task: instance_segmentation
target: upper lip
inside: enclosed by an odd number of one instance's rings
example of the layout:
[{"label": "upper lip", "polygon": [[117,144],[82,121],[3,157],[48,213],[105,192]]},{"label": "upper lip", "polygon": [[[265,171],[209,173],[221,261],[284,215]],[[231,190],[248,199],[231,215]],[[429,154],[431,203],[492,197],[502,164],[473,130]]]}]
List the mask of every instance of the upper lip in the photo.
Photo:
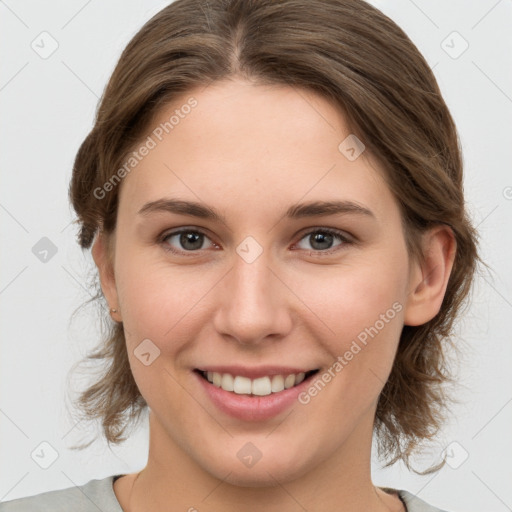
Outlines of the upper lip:
[{"label": "upper lip", "polygon": [[223,365],[208,365],[197,368],[197,370],[206,372],[227,373],[233,376],[241,376],[254,379],[266,376],[282,375],[285,376],[292,374],[306,373],[318,369],[314,368],[275,366],[269,366],[251,367],[235,365],[231,366]]}]

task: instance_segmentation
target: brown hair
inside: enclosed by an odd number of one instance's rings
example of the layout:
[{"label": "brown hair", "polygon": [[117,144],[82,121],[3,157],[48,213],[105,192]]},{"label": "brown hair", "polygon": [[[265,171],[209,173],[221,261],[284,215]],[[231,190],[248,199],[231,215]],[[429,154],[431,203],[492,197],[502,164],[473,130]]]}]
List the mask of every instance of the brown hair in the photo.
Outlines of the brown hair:
[{"label": "brown hair", "polygon": [[[177,0],[150,19],[126,46],[104,92],[93,128],[77,152],[69,194],[80,223],[79,242],[83,249],[90,247],[99,227],[108,235],[115,229],[119,187],[114,186],[101,200],[92,192],[102,187],[118,171],[126,156],[151,127],[151,121],[164,106],[195,87],[238,76],[258,84],[283,84],[312,91],[335,103],[344,112],[352,132],[360,138],[385,171],[385,178],[399,205],[409,254],[421,259],[420,234],[430,227],[442,223],[452,228],[457,244],[456,257],[440,312],[432,320],[421,326],[404,326],[392,372],[380,396],[375,421],[379,452],[391,464],[401,459],[409,466],[409,458],[422,440],[433,438],[443,422],[447,400],[442,384],[451,380],[445,361],[445,344],[451,335],[453,323],[469,293],[479,257],[477,253],[477,235],[465,211],[461,152],[456,128],[431,69],[410,39],[390,18],[362,0]],[[109,333],[88,359],[104,361],[104,374],[76,400],[86,419],[100,419],[107,442],[122,443],[126,427],[148,407],[133,378],[129,365],[122,325],[105,318]],[[97,300],[102,298],[101,290],[96,280]]]}]

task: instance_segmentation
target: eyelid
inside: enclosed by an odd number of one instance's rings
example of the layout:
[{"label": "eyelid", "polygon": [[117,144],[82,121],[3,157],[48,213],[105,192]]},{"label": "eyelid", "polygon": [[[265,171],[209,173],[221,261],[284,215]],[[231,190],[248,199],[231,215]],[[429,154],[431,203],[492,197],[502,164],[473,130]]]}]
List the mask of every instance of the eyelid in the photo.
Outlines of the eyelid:
[{"label": "eyelid", "polygon": [[309,234],[318,232],[327,233],[334,235],[346,240],[348,242],[356,242],[356,237],[344,230],[337,228],[333,228],[325,226],[313,226],[305,229],[304,231],[300,231],[296,236],[301,236],[300,240],[305,236]]}]

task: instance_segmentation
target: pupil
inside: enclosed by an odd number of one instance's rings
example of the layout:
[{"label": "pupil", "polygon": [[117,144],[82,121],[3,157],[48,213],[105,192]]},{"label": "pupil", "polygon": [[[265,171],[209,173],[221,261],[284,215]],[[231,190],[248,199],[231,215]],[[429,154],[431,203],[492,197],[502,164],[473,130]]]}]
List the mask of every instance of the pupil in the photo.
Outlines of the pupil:
[{"label": "pupil", "polygon": [[[191,250],[200,248],[202,244],[202,242],[200,238],[202,236],[198,233],[195,233],[190,232],[186,233],[182,233],[180,237],[180,244],[186,249],[187,249]],[[191,243],[193,247],[191,247],[187,244]],[[198,245],[197,242],[199,239],[200,243]]]},{"label": "pupil", "polygon": [[[319,244],[321,245],[323,241],[324,245],[325,244],[327,239],[327,244],[328,246],[330,242],[332,242],[333,235],[326,233],[316,233],[313,235],[313,239],[314,243],[312,243],[313,248],[317,242],[321,243]],[[325,246],[319,246],[321,247],[316,247],[320,249],[323,249],[330,248]]]}]

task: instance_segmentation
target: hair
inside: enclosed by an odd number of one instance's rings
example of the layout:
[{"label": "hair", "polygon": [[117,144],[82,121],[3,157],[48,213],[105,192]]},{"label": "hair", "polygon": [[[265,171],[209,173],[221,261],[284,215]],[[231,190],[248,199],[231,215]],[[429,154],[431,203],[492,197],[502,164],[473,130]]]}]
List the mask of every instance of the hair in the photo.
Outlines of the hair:
[{"label": "hair", "polygon": [[[311,91],[332,102],[345,114],[348,125],[383,169],[386,181],[399,206],[408,254],[422,260],[421,234],[435,225],[449,225],[456,241],[455,260],[439,313],[423,326],[403,326],[392,371],[379,397],[374,426],[380,456],[388,461],[386,467],[402,459],[410,470],[409,458],[422,442],[435,437],[444,422],[448,398],[442,386],[451,380],[445,357],[454,321],[466,303],[478,261],[477,234],[466,212],[463,191],[463,166],[457,130],[431,69],[409,37],[388,16],[361,0],[176,0],[151,18],[131,40],[122,53],[97,108],[94,126],[79,148],[74,164],[69,194],[79,222],[78,240],[83,250],[89,248],[99,230],[109,236],[115,231],[119,188],[114,185],[101,199],[93,192],[110,181],[134,146],[152,127],[152,121],[164,107],[198,86],[238,78],[265,85],[286,85]],[[76,403],[87,420],[100,419],[108,443],[123,443],[125,430],[147,407],[131,373],[122,323],[113,322],[103,311],[108,328],[103,340],[86,359],[102,363],[103,376],[79,395]],[[96,276],[96,301],[104,301]],[[439,469],[442,465],[421,474]]]}]

